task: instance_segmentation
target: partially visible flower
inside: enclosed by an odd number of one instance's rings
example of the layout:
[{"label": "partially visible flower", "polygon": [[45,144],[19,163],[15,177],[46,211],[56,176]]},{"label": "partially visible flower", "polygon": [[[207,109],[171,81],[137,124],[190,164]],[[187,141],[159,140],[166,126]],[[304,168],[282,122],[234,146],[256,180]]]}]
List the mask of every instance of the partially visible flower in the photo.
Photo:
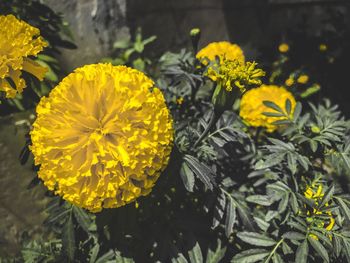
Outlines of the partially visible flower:
[{"label": "partially visible flower", "polygon": [[297,80],[298,83],[302,84],[306,84],[307,83],[309,79],[308,75],[302,74],[304,75],[300,75]]},{"label": "partially visible flower", "polygon": [[232,91],[234,87],[238,88],[242,93],[251,86],[261,85],[261,81],[260,78],[264,76],[265,72],[260,69],[256,68],[257,63],[253,62],[249,62],[243,63],[237,60],[230,60],[223,57],[222,63],[217,67],[209,67],[207,74],[211,79],[219,84],[228,91]]},{"label": "partially visible flower", "polygon": [[209,63],[204,59],[208,59],[210,61],[215,61],[216,57],[219,57],[221,63],[224,57],[228,60],[237,60],[242,63],[244,63],[245,59],[245,57],[242,50],[237,44],[233,44],[229,42],[225,41],[220,41],[222,42],[213,42],[209,44],[205,47],[203,48],[197,53],[196,58],[202,61],[203,64],[207,65]]},{"label": "partially visible flower", "polygon": [[22,92],[26,85],[25,81],[21,77],[22,71],[25,71],[35,76],[40,80],[42,80],[47,70],[47,69],[34,61],[29,57],[35,56],[47,46],[47,44],[41,36],[39,30],[23,21],[19,20],[13,15],[9,15],[5,16],[0,16],[0,90],[5,92],[7,98],[14,98],[16,94]]},{"label": "partially visible flower", "polygon": [[319,49],[322,53],[323,52],[327,51],[328,48],[326,44],[321,44],[319,45]]},{"label": "partially visible flower", "polygon": [[289,45],[285,43],[283,43],[279,45],[278,49],[281,53],[285,53],[289,51]]},{"label": "partially visible flower", "polygon": [[43,97],[36,109],[37,117],[33,125],[31,133],[32,144],[31,149],[34,155],[35,164],[41,166],[38,175],[49,189],[62,196],[65,200],[94,212],[107,208],[119,207],[134,201],[140,196],[148,195],[161,172],[167,165],[172,147],[173,135],[172,119],[161,91],[154,86],[154,82],[141,72],[124,66],[113,66],[109,64],[94,64],[79,68],[65,78],[51,92],[48,97]]},{"label": "partially visible flower", "polygon": [[[309,218],[313,216],[312,223],[316,225],[318,227],[324,228],[329,231],[333,229],[335,222],[335,220],[330,211],[323,212],[315,208],[311,209],[313,210],[307,209],[306,214]],[[323,186],[320,182],[319,184],[314,184],[307,186],[304,195],[307,199],[312,199],[317,207],[322,201],[324,195],[324,191]],[[310,234],[310,238],[311,237],[315,239],[318,240],[317,236],[313,234]],[[329,206],[329,205],[328,201],[325,205],[325,207]],[[329,217],[326,219],[323,217],[325,216]]]},{"label": "partially visible flower", "polygon": [[180,97],[176,99],[176,103],[179,105],[181,105],[183,103],[184,99],[183,97]]},{"label": "partially visible flower", "polygon": [[263,104],[264,101],[272,101],[282,109],[284,109],[286,100],[289,99],[291,103],[291,114],[293,114],[296,103],[295,99],[291,93],[284,88],[273,85],[262,85],[258,88],[252,89],[246,92],[242,97],[240,105],[240,115],[244,121],[246,121],[250,126],[259,127],[265,127],[269,133],[277,129],[277,126],[272,123],[276,121],[284,119],[284,117],[273,117],[267,116],[262,113],[267,112],[276,112],[271,109]]},{"label": "partially visible flower", "polygon": [[294,79],[290,77],[285,81],[285,85],[289,87],[293,85],[294,83]]}]

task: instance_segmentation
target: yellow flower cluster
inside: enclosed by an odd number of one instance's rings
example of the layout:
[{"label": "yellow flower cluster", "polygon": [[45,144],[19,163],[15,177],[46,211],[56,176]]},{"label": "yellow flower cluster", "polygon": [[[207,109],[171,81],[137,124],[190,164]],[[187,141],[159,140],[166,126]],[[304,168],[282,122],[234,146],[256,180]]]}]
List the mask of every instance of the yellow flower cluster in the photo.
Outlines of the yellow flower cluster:
[{"label": "yellow flower cluster", "polygon": [[238,45],[225,41],[220,41],[222,42],[213,42],[209,44],[198,52],[196,56],[197,59],[201,60],[203,64],[207,65],[208,63],[209,62],[204,59],[208,59],[210,61],[215,61],[216,56],[217,58],[218,56],[221,62],[224,57],[228,60],[237,60],[242,63],[244,63],[245,59],[245,57],[242,50]]},{"label": "yellow flower cluster", "polygon": [[47,46],[47,44],[40,35],[40,30],[24,22],[19,20],[14,15],[8,15],[6,16],[0,16],[0,90],[5,92],[7,98],[14,98],[16,94],[22,92],[26,85],[24,79],[21,78],[22,70],[28,72],[36,77],[40,80],[42,80],[47,70],[45,67],[43,67],[28,57],[35,56]]},{"label": "yellow flower cluster", "polygon": [[233,87],[237,87],[242,93],[250,86],[262,85],[260,78],[265,75],[265,72],[260,69],[256,68],[257,63],[251,62],[242,63],[237,60],[229,60],[224,57],[221,63],[218,68],[212,67],[208,68],[207,76],[219,84],[223,87],[228,91],[232,91]]},{"label": "yellow flower cluster", "polygon": [[49,189],[62,196],[65,200],[94,212],[100,211],[104,208],[112,208],[119,207],[136,200],[137,197],[147,195],[151,190],[161,172],[167,165],[172,147],[173,137],[172,119],[161,91],[155,87],[153,81],[139,71],[123,66],[113,66],[109,64],[94,64],[79,68],[62,80],[62,82],[52,90],[48,97],[43,97],[36,109],[37,118],[33,125],[31,133],[32,144],[31,149],[35,158],[35,164],[41,166],[38,175]]},{"label": "yellow flower cluster", "polygon": [[288,99],[291,101],[292,109],[292,114],[293,114],[296,103],[295,99],[291,93],[284,88],[273,85],[262,85],[258,88],[252,89],[246,92],[243,96],[241,100],[240,107],[240,115],[244,121],[245,121],[250,125],[256,127],[265,127],[269,133],[273,131],[278,127],[272,123],[278,120],[282,120],[284,117],[272,117],[263,115],[264,112],[276,112],[272,109],[271,109],[263,104],[263,101],[272,101],[282,109],[284,109],[286,100]]},{"label": "yellow flower cluster", "polygon": [[[322,227],[329,231],[333,229],[335,223],[335,219],[333,218],[332,214],[329,210],[325,213],[314,208],[312,211],[307,211],[307,216],[316,215],[322,215],[326,214],[329,218],[325,220],[326,219],[316,219],[314,223],[319,227]],[[314,183],[313,185],[307,187],[304,193],[304,195],[306,198],[314,200],[314,201],[317,206],[321,202],[324,195],[323,188],[322,184],[315,185]],[[311,237],[317,240],[319,240],[317,236],[313,234],[310,234]],[[325,206],[329,206],[328,202],[327,204],[326,202]]]}]

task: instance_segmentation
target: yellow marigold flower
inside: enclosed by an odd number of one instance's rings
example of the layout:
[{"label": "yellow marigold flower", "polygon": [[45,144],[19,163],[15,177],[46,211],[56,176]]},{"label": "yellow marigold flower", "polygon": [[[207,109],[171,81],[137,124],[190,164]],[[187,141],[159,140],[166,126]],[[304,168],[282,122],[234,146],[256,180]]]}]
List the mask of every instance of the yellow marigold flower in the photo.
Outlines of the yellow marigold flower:
[{"label": "yellow marigold flower", "polygon": [[5,92],[7,98],[14,98],[17,93],[21,93],[25,87],[25,81],[21,78],[22,70],[28,72],[36,77],[40,80],[42,80],[47,70],[45,67],[43,67],[28,57],[35,56],[47,46],[47,44],[40,35],[40,30],[18,19],[12,15],[8,15],[6,16],[0,16],[0,90]]},{"label": "yellow marigold flower", "polygon": [[237,87],[242,93],[250,86],[255,85],[261,85],[261,81],[260,78],[264,76],[265,72],[260,69],[256,68],[257,63],[253,62],[242,63],[237,60],[229,60],[223,57],[222,63],[218,66],[208,68],[207,76],[218,83],[228,91],[232,91],[233,87]]},{"label": "yellow marigold flower", "polygon": [[295,99],[291,93],[284,88],[273,85],[262,85],[258,88],[252,89],[246,92],[242,97],[240,105],[240,115],[244,121],[245,121],[250,125],[256,127],[265,127],[269,133],[277,129],[277,126],[272,124],[274,122],[278,120],[282,120],[284,117],[271,117],[263,115],[264,112],[276,112],[263,104],[263,101],[272,101],[282,109],[284,109],[286,100],[289,99],[291,103],[292,107],[292,114],[293,114],[296,103]]},{"label": "yellow marigold flower", "polygon": [[309,78],[307,75],[303,74],[304,75],[300,75],[297,80],[298,83],[302,84],[306,84],[308,82]]},{"label": "yellow marigold flower", "polygon": [[205,61],[205,57],[211,61],[215,61],[217,55],[220,59],[221,62],[224,57],[228,60],[237,60],[242,63],[244,63],[245,59],[245,57],[242,50],[237,44],[233,44],[229,42],[225,41],[220,41],[222,42],[213,42],[209,44],[205,47],[203,48],[197,53],[196,58],[200,60],[206,65],[208,61]]},{"label": "yellow marigold flower", "polygon": [[35,164],[41,166],[38,175],[49,189],[62,196],[65,200],[94,212],[98,212],[104,208],[116,208],[135,201],[137,197],[147,195],[150,191],[161,173],[167,165],[172,147],[173,135],[172,120],[161,91],[154,86],[154,82],[141,72],[124,66],[113,66],[109,64],[94,64],[79,68],[65,78],[51,92],[48,97],[43,97],[36,109],[37,115],[31,134],[32,144],[31,149],[35,158]]},{"label": "yellow marigold flower", "polygon": [[280,44],[278,48],[281,53],[285,53],[289,51],[289,45],[285,43],[281,43],[283,44]]},{"label": "yellow marigold flower", "polygon": [[326,46],[328,45],[322,44],[319,45],[319,49],[322,53],[323,52],[327,51],[328,47]]},{"label": "yellow marigold flower", "polygon": [[294,83],[294,79],[293,78],[289,78],[285,81],[285,85],[289,87],[293,85]]}]

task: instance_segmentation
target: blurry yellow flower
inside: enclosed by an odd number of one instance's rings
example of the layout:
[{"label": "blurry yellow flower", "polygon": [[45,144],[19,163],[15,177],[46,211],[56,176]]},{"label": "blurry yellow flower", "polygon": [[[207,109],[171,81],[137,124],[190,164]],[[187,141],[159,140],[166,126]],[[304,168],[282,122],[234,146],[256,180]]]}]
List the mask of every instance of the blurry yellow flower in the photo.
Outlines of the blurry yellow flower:
[{"label": "blurry yellow flower", "polygon": [[281,53],[285,53],[289,51],[289,45],[285,43],[281,43],[283,44],[280,44],[278,48]]},{"label": "blurry yellow flower", "polygon": [[245,121],[250,125],[256,127],[264,127],[270,132],[274,131],[278,126],[271,124],[278,120],[282,120],[284,117],[271,117],[263,115],[264,112],[276,112],[264,105],[262,101],[272,101],[282,109],[284,109],[286,100],[288,99],[291,101],[292,109],[291,115],[293,113],[295,108],[296,102],[292,94],[284,88],[273,85],[262,85],[258,88],[252,89],[246,92],[242,97],[240,105],[240,115],[244,121]]},{"label": "blurry yellow flower", "polygon": [[177,98],[176,102],[179,106],[180,105],[183,103],[184,99],[183,97],[178,97],[180,98]]},{"label": "blurry yellow flower", "polygon": [[294,83],[294,79],[293,78],[289,78],[285,81],[285,85],[289,87],[293,85]]},{"label": "blurry yellow flower", "polygon": [[298,83],[303,84],[307,83],[309,79],[309,77],[307,75],[303,74],[304,75],[300,75],[297,80]]},{"label": "blurry yellow flower", "polygon": [[0,90],[5,92],[7,98],[14,98],[16,94],[22,92],[26,85],[24,79],[21,78],[22,70],[27,72],[42,80],[47,70],[46,68],[41,66],[30,58],[31,56],[35,56],[47,46],[47,44],[40,35],[39,29],[31,26],[23,21],[18,20],[15,16],[11,15],[0,16]]},{"label": "blurry yellow flower", "polygon": [[323,52],[327,51],[328,47],[326,46],[328,45],[322,44],[319,45],[319,49],[322,53]]},{"label": "blurry yellow flower", "polygon": [[119,207],[136,200],[138,196],[146,195],[150,192],[161,172],[167,165],[172,147],[173,135],[172,120],[161,91],[154,86],[154,82],[141,72],[124,66],[113,66],[109,64],[94,64],[79,68],[65,78],[51,92],[48,97],[43,97],[36,109],[37,118],[33,125],[31,133],[32,144],[31,149],[35,158],[35,164],[41,166],[38,175],[49,189],[62,196],[65,200],[94,212],[99,211],[103,208],[112,208]]},{"label": "blurry yellow flower", "polygon": [[221,59],[220,60],[221,62],[224,56],[227,60],[237,60],[242,63],[244,63],[245,59],[242,49],[237,45],[226,41],[222,41],[220,42],[213,42],[209,44],[198,52],[196,56],[197,59],[202,60],[202,63],[207,64],[207,61],[203,60],[206,58],[210,60],[210,61],[214,61],[217,56]]}]

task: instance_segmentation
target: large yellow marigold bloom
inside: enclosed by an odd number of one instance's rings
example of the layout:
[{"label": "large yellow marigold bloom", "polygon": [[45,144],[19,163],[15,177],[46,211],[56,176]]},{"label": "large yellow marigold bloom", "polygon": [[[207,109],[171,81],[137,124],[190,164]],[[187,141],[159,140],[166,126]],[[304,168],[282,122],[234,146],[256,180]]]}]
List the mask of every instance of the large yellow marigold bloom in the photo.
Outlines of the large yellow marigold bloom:
[{"label": "large yellow marigold bloom", "polygon": [[245,57],[242,50],[238,45],[225,41],[220,41],[222,42],[213,42],[209,44],[198,52],[196,56],[197,59],[201,60],[206,64],[204,59],[206,58],[210,60],[210,61],[214,61],[217,55],[221,61],[224,56],[227,60],[237,60],[241,63],[245,63]]},{"label": "large yellow marigold bloom", "polygon": [[47,44],[40,35],[40,30],[24,22],[19,20],[14,15],[8,15],[6,16],[0,16],[0,90],[5,92],[7,98],[14,98],[16,94],[22,92],[26,85],[24,79],[21,78],[22,70],[26,71],[35,76],[40,80],[42,80],[47,70],[45,67],[43,67],[28,57],[35,56],[47,46]]},{"label": "large yellow marigold bloom", "polygon": [[278,126],[271,124],[276,121],[284,118],[282,117],[271,117],[263,115],[264,112],[276,112],[263,104],[263,101],[271,101],[278,105],[281,109],[285,109],[285,103],[288,98],[291,102],[292,108],[292,112],[293,114],[296,103],[295,99],[291,93],[284,88],[273,85],[262,85],[258,88],[252,89],[246,92],[243,96],[241,100],[240,107],[240,116],[250,125],[256,127],[264,127],[270,132],[274,131]]},{"label": "large yellow marigold bloom", "polygon": [[113,66],[109,64],[94,64],[79,68],[65,78],[51,92],[48,97],[43,97],[36,109],[37,115],[31,134],[32,144],[31,149],[35,158],[35,164],[41,166],[38,175],[49,189],[54,191],[68,201],[96,213],[103,208],[113,208],[122,206],[133,201],[139,196],[148,194],[162,171],[167,165],[172,147],[173,135],[172,120],[161,91],[154,87],[154,82],[141,72],[124,66]]}]

